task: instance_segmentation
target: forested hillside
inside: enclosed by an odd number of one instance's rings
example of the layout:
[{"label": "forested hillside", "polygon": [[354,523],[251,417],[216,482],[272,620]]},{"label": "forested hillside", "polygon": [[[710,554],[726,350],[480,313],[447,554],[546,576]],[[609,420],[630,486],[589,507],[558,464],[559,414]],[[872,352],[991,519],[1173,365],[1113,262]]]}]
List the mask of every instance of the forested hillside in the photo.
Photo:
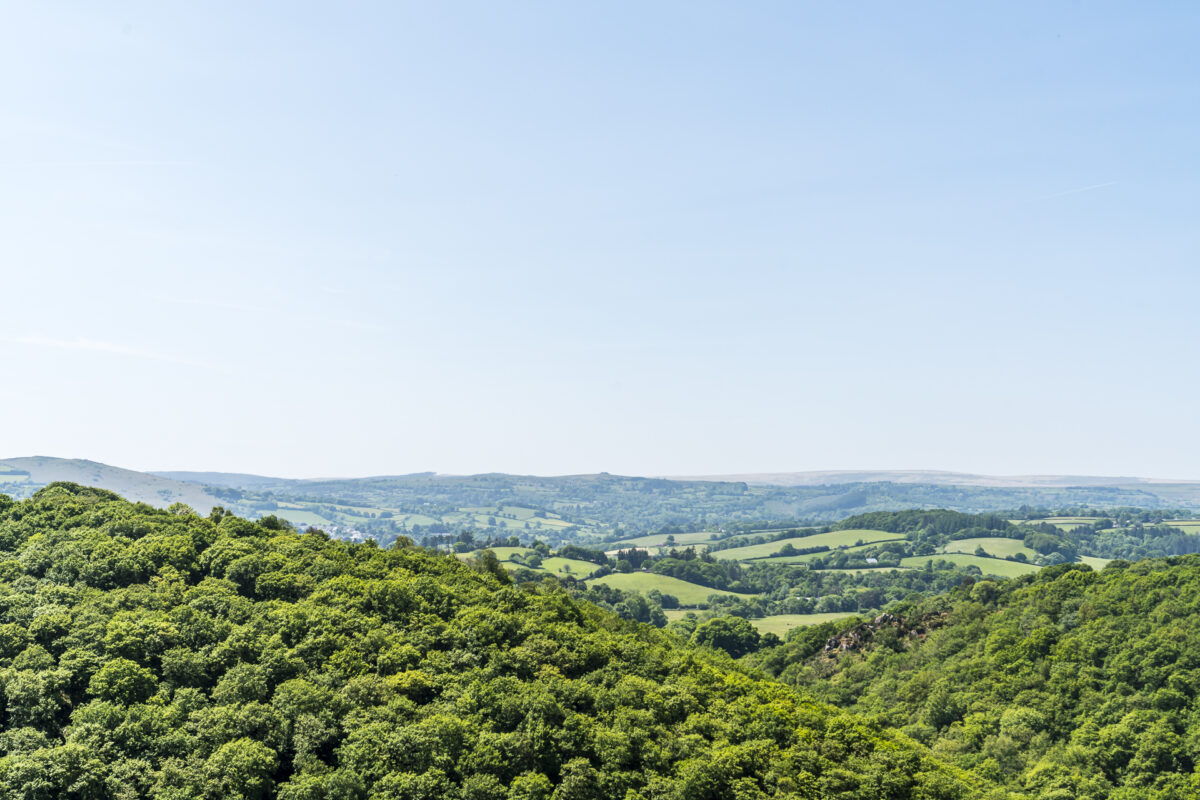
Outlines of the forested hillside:
[{"label": "forested hillside", "polygon": [[810,702],[780,684],[748,677],[722,654],[686,646],[672,636],[572,599],[554,583],[514,585],[493,559],[466,563],[405,544],[390,549],[332,541],[318,533],[298,534],[272,517],[253,523],[216,510],[203,518],[184,506],[163,510],[128,503],[105,491],[60,483],[18,503],[0,496],[0,796],[30,800],[118,798],[286,798],[290,800],[523,800],[836,798],[959,798],[992,796],[984,781],[933,759],[920,746],[845,712]]},{"label": "forested hillside", "polygon": [[1045,799],[1195,798],[1200,794],[1200,702],[1200,555],[1114,563],[1097,573],[1082,565],[1059,565],[1009,582],[980,581],[861,622],[833,624],[797,632],[787,644],[755,657],[768,671],[822,699],[899,727],[958,765]]}]

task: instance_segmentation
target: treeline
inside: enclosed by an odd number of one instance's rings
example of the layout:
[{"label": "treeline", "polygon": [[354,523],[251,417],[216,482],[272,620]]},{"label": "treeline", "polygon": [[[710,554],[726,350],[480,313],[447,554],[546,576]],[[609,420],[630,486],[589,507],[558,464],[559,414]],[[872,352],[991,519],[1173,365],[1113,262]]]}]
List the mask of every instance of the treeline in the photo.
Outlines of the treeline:
[{"label": "treeline", "polygon": [[[1005,517],[997,514],[971,514],[950,510],[905,510],[901,511],[880,511],[852,516],[831,525],[832,530],[872,529],[898,533],[922,532],[927,535],[940,535],[961,534],[967,531],[987,531],[979,535],[999,535],[1016,527]],[[969,538],[961,535],[957,538]]]}]

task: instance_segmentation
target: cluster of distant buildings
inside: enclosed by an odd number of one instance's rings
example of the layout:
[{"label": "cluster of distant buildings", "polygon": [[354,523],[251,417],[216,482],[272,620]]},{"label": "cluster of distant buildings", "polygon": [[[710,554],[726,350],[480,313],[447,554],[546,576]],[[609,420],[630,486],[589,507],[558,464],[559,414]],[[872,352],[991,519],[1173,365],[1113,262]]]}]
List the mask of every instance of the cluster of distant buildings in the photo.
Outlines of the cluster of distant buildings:
[{"label": "cluster of distant buildings", "polygon": [[303,527],[303,530],[316,529],[323,531],[328,534],[331,538],[353,542],[362,542],[369,538],[368,534],[354,528],[346,526],[328,525],[308,525]]}]

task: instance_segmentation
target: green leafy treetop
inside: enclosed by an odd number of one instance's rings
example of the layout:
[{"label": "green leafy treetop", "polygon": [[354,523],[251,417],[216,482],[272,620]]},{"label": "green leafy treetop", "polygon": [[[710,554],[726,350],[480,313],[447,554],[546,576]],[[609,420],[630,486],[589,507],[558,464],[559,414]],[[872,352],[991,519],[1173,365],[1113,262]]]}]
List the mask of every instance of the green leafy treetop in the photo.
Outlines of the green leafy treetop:
[{"label": "green leafy treetop", "polygon": [[1063,564],[1008,582],[980,581],[841,630],[838,623],[798,633],[781,647],[749,657],[788,682],[827,700],[899,727],[957,765],[1043,800],[1182,800],[1200,795],[1200,554],[1135,562],[1115,561],[1098,573],[1083,565]]},{"label": "green leafy treetop", "polygon": [[[257,524],[218,511],[206,519],[179,507],[165,512],[74,485],[52,485],[25,502],[0,501],[0,797],[39,800],[232,799],[335,800],[756,800],[771,798],[894,798],[908,800],[990,797],[986,782],[941,763],[912,741],[845,712],[808,701],[786,687],[743,674],[724,654],[690,647],[670,635],[573,600],[555,586],[513,586],[491,558],[473,566],[402,543],[391,549],[332,541],[321,533],[299,534],[273,519]],[[701,638],[734,647],[748,635],[741,627],[709,625]]]}]

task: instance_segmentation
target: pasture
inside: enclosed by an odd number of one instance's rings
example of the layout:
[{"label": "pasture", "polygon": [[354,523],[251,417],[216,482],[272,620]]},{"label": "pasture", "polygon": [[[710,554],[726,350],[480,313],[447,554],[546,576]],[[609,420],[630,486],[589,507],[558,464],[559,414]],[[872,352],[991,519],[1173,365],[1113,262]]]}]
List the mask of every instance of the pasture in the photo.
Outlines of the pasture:
[{"label": "pasture", "polygon": [[599,565],[588,561],[557,557],[543,559],[541,569],[552,573],[560,577],[573,577],[577,579],[583,579],[599,569]]},{"label": "pasture", "polygon": [[397,523],[406,527],[410,527],[415,525],[428,526],[434,525],[440,523],[442,519],[420,514],[398,514],[393,517]]},{"label": "pasture", "polygon": [[942,553],[955,553],[974,554],[977,548],[982,547],[989,556],[1000,558],[1016,555],[1021,552],[1031,561],[1037,557],[1037,552],[1025,546],[1021,540],[999,537],[979,537],[952,541],[942,547]]},{"label": "pasture", "polygon": [[943,560],[961,566],[973,565],[979,567],[984,575],[992,575],[1000,577],[1016,577],[1038,571],[1039,567],[1019,562],[956,553],[927,556],[915,556],[902,559],[901,566],[909,568],[922,568],[930,561]]},{"label": "pasture", "polygon": [[814,569],[813,572],[826,573],[851,573],[855,574],[877,572],[887,572],[910,569],[908,567],[882,566],[870,566],[868,567],[858,567],[842,569],[831,568],[819,569]]},{"label": "pasture", "polygon": [[904,534],[862,529],[852,529],[784,539],[773,542],[715,551],[711,554],[716,558],[730,560],[750,560],[768,557],[780,551],[785,545],[789,544],[798,549],[820,546],[827,546],[831,548],[853,547],[857,545],[904,539]]},{"label": "pasture", "polygon": [[667,543],[667,539],[673,537],[674,546],[683,547],[705,543],[713,540],[717,533],[710,531],[700,531],[698,532],[667,534],[655,534],[632,538],[613,543],[607,543],[603,546],[608,550],[613,551],[621,549],[638,548],[642,549],[664,547],[671,547]]},{"label": "pasture", "polygon": [[653,589],[676,597],[682,605],[698,606],[706,604],[709,596],[715,594],[743,597],[751,597],[756,595],[718,590],[685,581],[669,576],[645,572],[613,573],[589,582],[595,584],[605,584],[624,591],[632,591],[646,594]]},{"label": "pasture", "polygon": [[[512,560],[514,556],[524,556],[535,552],[530,548],[505,546],[490,548],[502,565],[510,569],[523,568],[553,574],[559,577],[572,577],[578,579],[583,579],[599,569],[599,565],[588,561],[558,557],[550,557],[543,560],[540,567],[532,568],[516,562]],[[459,554],[459,558],[465,560],[476,557],[483,551],[477,550],[469,553]]]},{"label": "pasture", "polygon": [[1028,524],[1048,523],[1068,532],[1085,525],[1089,525],[1097,521],[1100,517],[1068,516],[1057,516],[1039,519],[1029,520],[1018,520],[1014,522],[1019,524],[1023,523]]},{"label": "pasture", "polygon": [[750,620],[760,634],[773,633],[781,638],[785,637],[788,631],[798,627],[813,625],[859,616],[870,616],[870,612],[829,612],[827,613],[797,614],[786,614],[772,615]]},{"label": "pasture", "polygon": [[816,559],[828,557],[836,553],[844,553],[851,554],[865,551],[876,547],[878,543],[874,543],[833,549],[828,551],[791,556],[782,556],[766,559],[758,559],[759,562],[790,564],[808,563]]},{"label": "pasture", "polygon": [[[513,556],[518,555],[524,556],[534,552],[532,549],[523,547],[512,547],[503,546],[490,548],[499,561],[505,561],[510,560]],[[476,551],[469,555],[478,555],[480,551]]]}]

